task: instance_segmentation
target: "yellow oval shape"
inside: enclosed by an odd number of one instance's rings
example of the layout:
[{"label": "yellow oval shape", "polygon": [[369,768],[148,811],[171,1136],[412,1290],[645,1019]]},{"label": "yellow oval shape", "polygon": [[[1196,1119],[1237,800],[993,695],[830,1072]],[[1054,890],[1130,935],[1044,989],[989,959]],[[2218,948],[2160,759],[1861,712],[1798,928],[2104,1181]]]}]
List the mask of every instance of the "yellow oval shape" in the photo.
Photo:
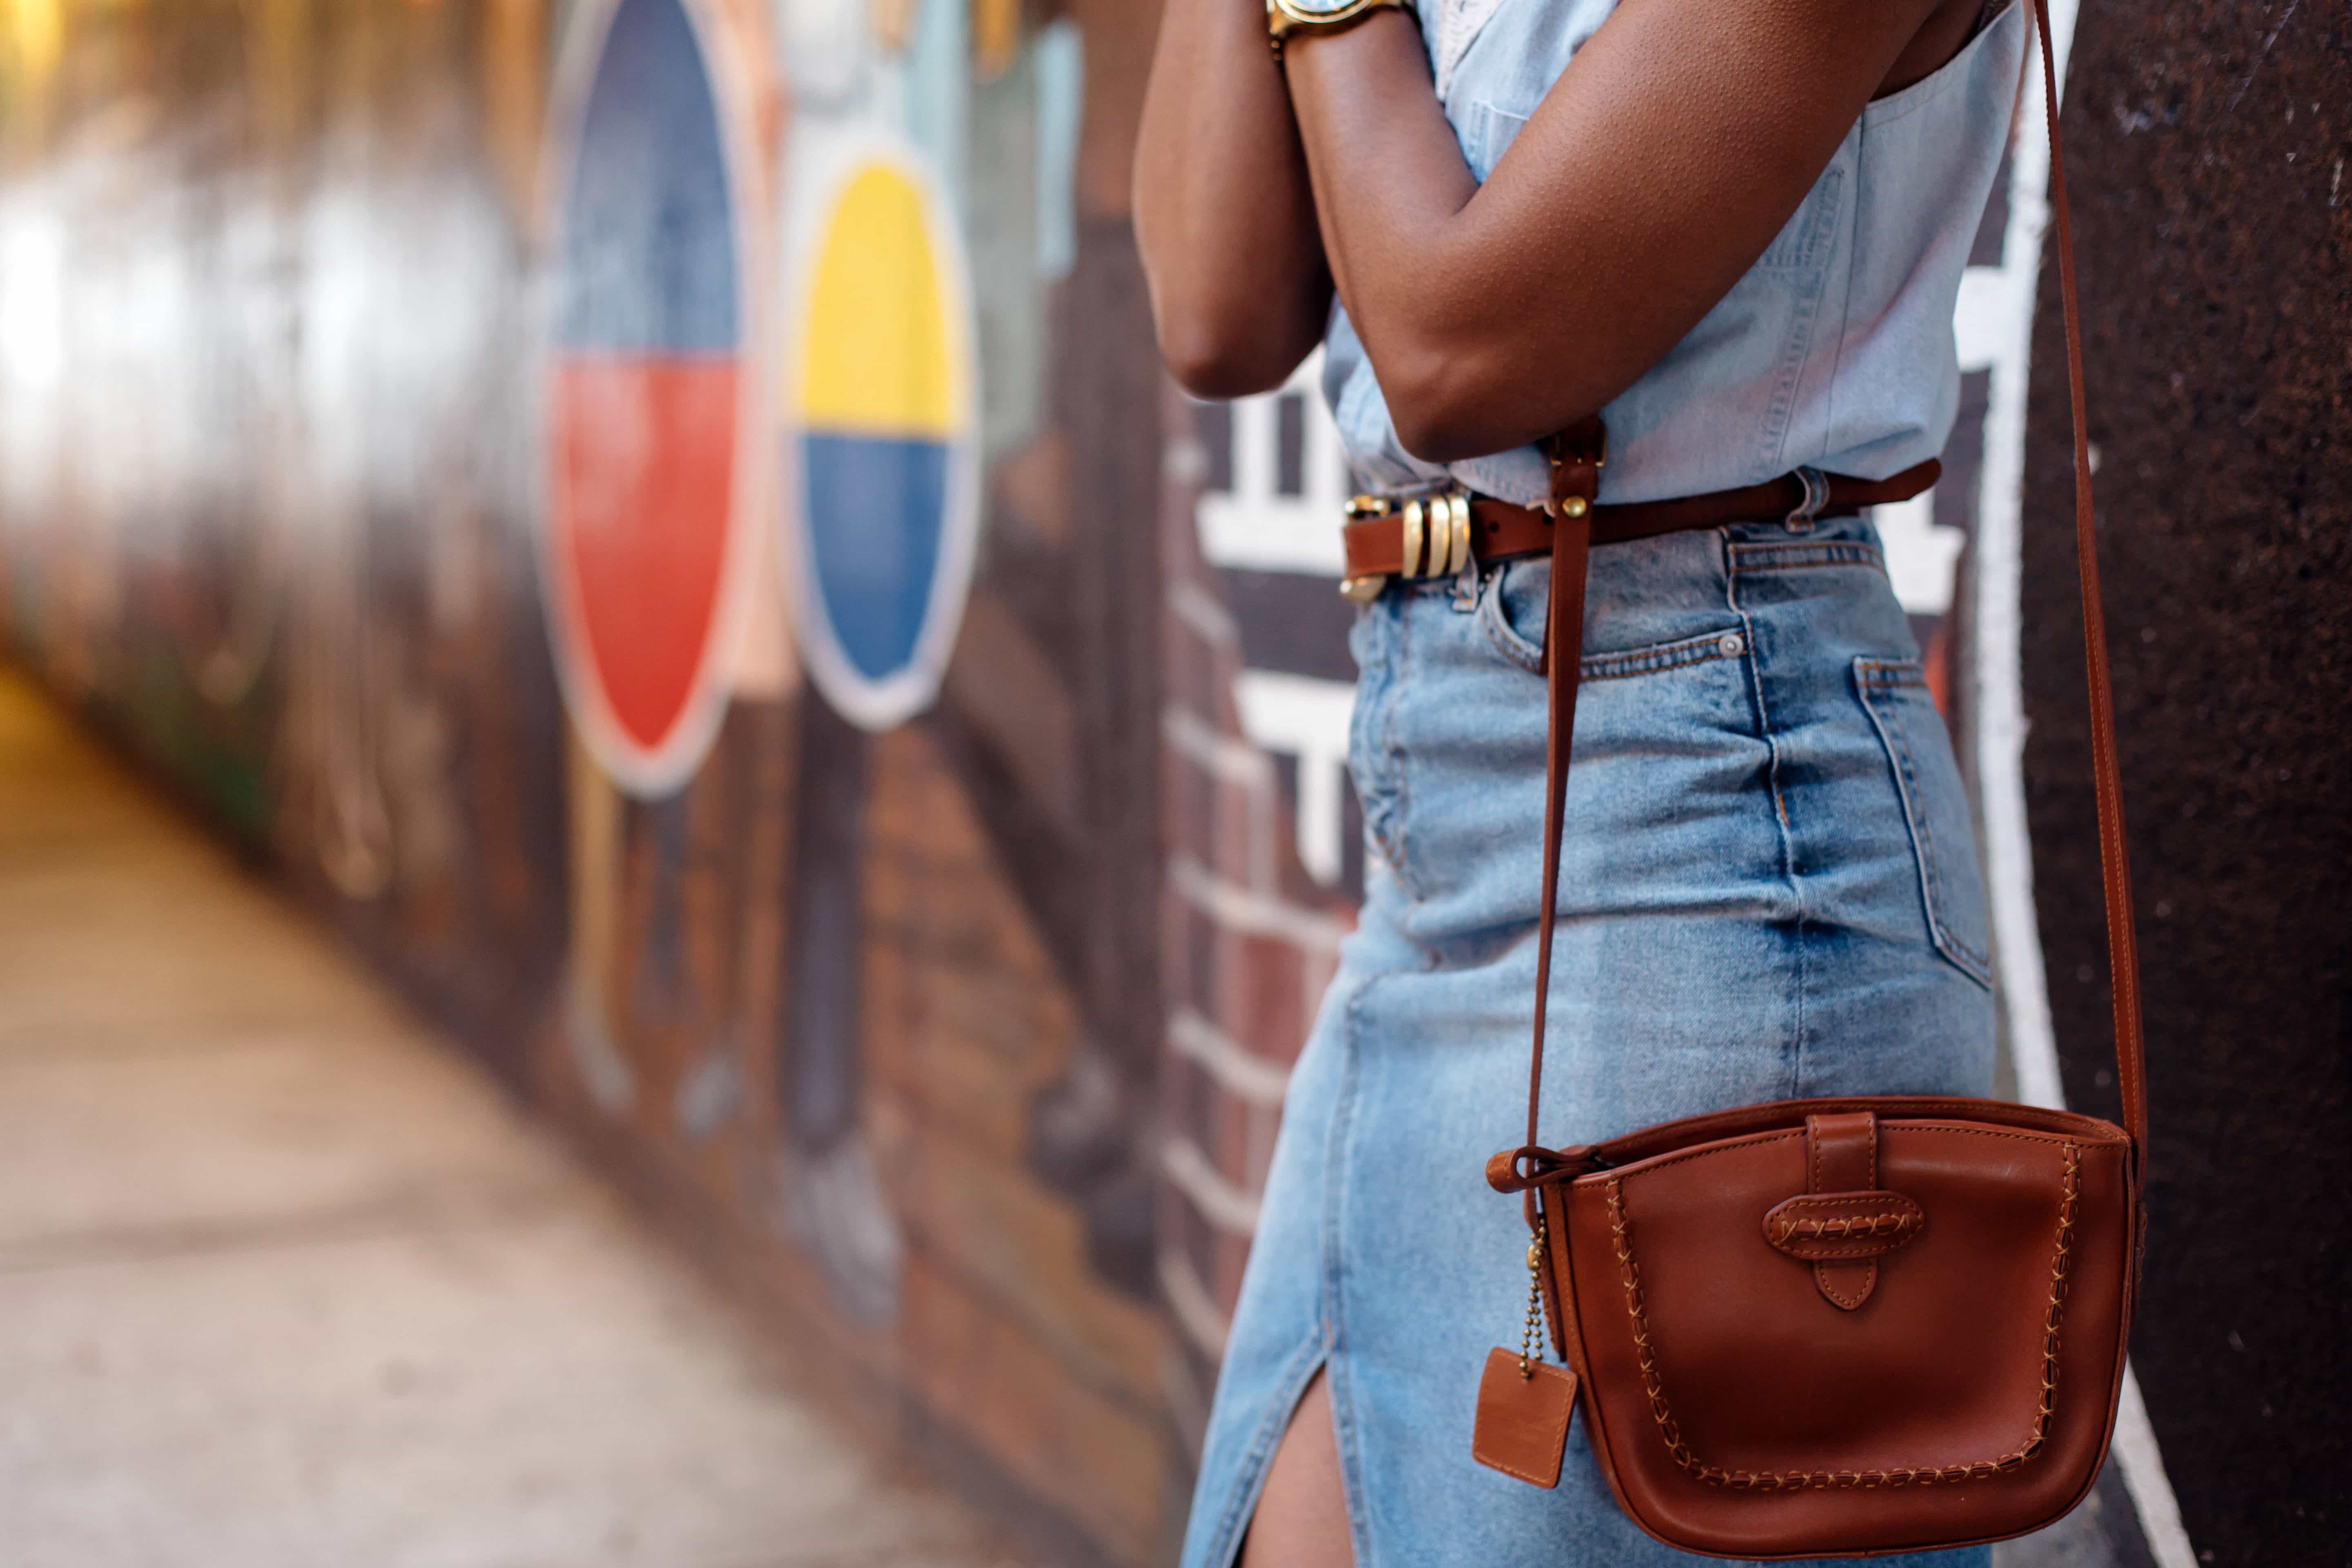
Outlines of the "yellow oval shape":
[{"label": "yellow oval shape", "polygon": [[950,439],[962,434],[969,421],[960,335],[950,325],[923,193],[903,174],[887,163],[863,166],[841,186],[827,223],[804,307],[801,356],[801,419],[813,431]]}]

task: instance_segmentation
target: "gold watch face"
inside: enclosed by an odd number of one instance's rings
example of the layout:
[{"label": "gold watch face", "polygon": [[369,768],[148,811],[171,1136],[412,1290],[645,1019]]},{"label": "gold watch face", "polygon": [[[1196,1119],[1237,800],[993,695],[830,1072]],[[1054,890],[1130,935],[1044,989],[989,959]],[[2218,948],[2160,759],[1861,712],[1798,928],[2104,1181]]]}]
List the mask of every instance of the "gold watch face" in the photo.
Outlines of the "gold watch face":
[{"label": "gold watch face", "polygon": [[1286,21],[1290,26],[1309,27],[1346,20],[1383,4],[1396,4],[1399,0],[1270,0],[1270,7],[1277,16],[1276,27],[1281,27]]}]

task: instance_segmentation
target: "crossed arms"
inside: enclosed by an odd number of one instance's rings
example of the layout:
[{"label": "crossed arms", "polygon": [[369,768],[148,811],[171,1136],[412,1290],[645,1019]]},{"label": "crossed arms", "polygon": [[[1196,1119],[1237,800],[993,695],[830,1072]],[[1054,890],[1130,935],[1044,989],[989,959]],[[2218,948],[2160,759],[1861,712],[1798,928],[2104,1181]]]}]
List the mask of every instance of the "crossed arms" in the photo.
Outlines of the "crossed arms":
[{"label": "crossed arms", "polygon": [[1434,92],[1420,32],[1409,15],[1390,9],[1336,35],[1293,35],[1278,65],[1269,52],[1262,0],[1168,0],[1142,115],[1135,218],[1161,350],[1177,381],[1200,396],[1240,396],[1277,386],[1322,338],[1335,287],[1365,345],[1403,446],[1427,461],[1454,461],[1533,441],[1598,410],[1669,351],[1751,266],[1801,203],[1868,100],[1930,74],[1968,39],[1982,0],[1627,0],[1581,47],[1483,185],[1474,180]]}]

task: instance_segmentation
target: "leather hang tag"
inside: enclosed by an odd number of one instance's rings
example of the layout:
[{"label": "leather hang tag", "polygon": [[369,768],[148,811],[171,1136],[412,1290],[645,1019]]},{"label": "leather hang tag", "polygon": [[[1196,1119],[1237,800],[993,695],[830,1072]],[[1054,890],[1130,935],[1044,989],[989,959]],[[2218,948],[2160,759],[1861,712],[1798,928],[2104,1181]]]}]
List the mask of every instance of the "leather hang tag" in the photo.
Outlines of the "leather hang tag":
[{"label": "leather hang tag", "polygon": [[1557,1486],[1578,1387],[1577,1374],[1564,1365],[1531,1361],[1526,1376],[1522,1376],[1518,1353],[1498,1347],[1491,1351],[1480,1385],[1474,1430],[1473,1456],[1478,1462],[1543,1489]]}]

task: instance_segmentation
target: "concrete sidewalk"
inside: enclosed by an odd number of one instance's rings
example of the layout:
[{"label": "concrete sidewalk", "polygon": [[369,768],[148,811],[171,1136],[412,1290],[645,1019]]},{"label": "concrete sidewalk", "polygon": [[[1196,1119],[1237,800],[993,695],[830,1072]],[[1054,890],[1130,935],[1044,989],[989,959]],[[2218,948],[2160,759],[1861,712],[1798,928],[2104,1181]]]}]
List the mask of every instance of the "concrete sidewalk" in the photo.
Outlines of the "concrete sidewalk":
[{"label": "concrete sidewalk", "polygon": [[910,1477],[888,1472],[803,1403],[729,1311],[461,1059],[411,1019],[341,952],[68,726],[15,675],[0,670],[0,1568],[814,1568],[820,1564],[966,1565],[1010,1561],[975,1520]]}]

